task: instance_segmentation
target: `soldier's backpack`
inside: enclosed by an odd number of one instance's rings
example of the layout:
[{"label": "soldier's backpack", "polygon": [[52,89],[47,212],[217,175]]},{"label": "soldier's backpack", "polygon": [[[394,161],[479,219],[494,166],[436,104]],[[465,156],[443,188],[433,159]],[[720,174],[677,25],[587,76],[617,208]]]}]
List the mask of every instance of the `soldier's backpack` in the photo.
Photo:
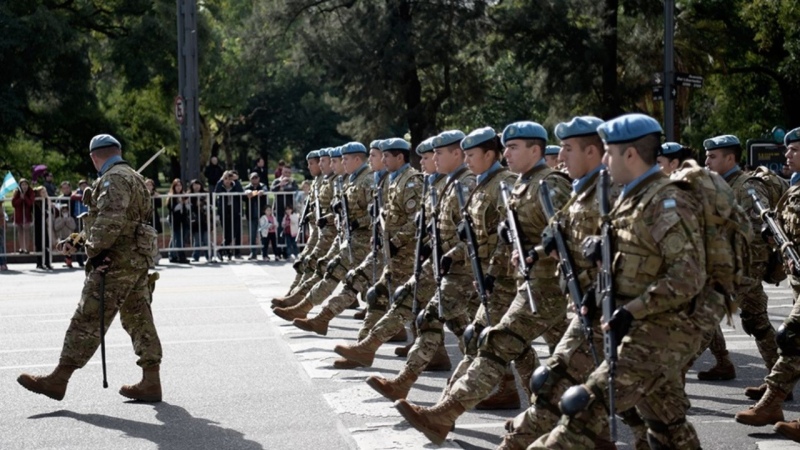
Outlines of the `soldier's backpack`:
[{"label": "soldier's backpack", "polygon": [[747,215],[735,199],[734,191],[721,176],[698,165],[696,161],[690,159],[683,162],[676,172],[671,175],[672,179],[685,181],[690,187],[694,197],[703,206],[703,214],[698,216],[703,230],[706,259],[707,282],[728,297],[729,314],[735,306],[733,302],[735,293],[739,287],[746,283],[745,278],[749,276],[750,258],[750,244],[753,238],[753,230]]},{"label": "soldier's backpack", "polygon": [[[780,199],[789,187],[789,182],[763,166],[759,166],[752,172],[748,175],[758,180],[764,184],[768,193],[768,197],[769,205],[764,205],[768,208],[774,208],[778,203]],[[779,249],[768,246],[768,257],[765,271],[762,280],[768,283],[777,285],[787,278],[783,258]],[[759,230],[753,230],[757,234]]]}]

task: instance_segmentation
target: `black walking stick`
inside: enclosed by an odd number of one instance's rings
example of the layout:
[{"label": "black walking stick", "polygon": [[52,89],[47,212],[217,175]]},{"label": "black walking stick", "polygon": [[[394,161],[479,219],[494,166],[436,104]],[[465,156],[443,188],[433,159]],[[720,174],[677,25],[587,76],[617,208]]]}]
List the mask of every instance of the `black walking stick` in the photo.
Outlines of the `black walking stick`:
[{"label": "black walking stick", "polygon": [[103,388],[108,388],[106,360],[105,341],[104,337],[105,333],[105,272],[100,272],[100,304],[99,308],[100,312],[100,337],[101,359],[103,378]]}]

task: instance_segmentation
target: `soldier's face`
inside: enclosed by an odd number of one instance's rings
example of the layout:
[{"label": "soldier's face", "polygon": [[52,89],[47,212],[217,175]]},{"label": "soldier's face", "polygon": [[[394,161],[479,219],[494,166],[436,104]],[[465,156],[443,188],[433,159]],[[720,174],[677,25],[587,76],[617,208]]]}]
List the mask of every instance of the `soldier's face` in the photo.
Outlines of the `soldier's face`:
[{"label": "soldier's face", "polygon": [[331,165],[334,173],[338,175],[341,175],[345,174],[344,166],[343,166],[342,162],[342,158],[331,158]]},{"label": "soldier's face", "polygon": [[677,168],[680,160],[676,159],[670,160],[669,158],[662,156],[657,156],[657,162],[661,168],[662,172],[667,175],[669,175],[674,172]]},{"label": "soldier's face", "polygon": [[[481,174],[487,171],[491,167],[495,160],[494,157],[494,152],[484,152],[483,149],[475,147],[464,151],[465,157],[465,162],[470,171],[476,174]],[[511,168],[511,164],[509,162],[509,168]]]},{"label": "soldier's face", "polygon": [[787,145],[787,150],[785,154],[787,161],[786,166],[793,172],[800,172],[800,142],[795,142]]},{"label": "soldier's face", "polygon": [[452,172],[461,164],[462,160],[458,151],[449,147],[439,147],[434,149],[433,154],[433,161],[437,172],[443,174],[448,174]]},{"label": "soldier's face", "polygon": [[[513,172],[519,174],[525,173],[539,161],[541,153],[536,145],[528,146],[525,140],[519,139],[506,141],[506,146],[504,151],[504,155],[508,164],[508,168]],[[479,172],[472,171],[476,173],[482,173]]]},{"label": "soldier's face", "polygon": [[342,160],[342,164],[346,173],[351,174],[356,171],[361,164],[361,159],[354,154],[346,154],[348,155],[343,155]]},{"label": "soldier's face", "polygon": [[320,160],[316,158],[311,158],[313,159],[308,160],[308,164],[309,172],[310,172],[312,176],[318,176],[320,173]]},{"label": "soldier's face", "polygon": [[575,138],[568,138],[563,141],[559,153],[559,158],[564,164],[567,169],[568,175],[573,179],[577,179],[584,176],[588,171],[585,155],[585,149],[581,148],[579,140]]},{"label": "soldier's face", "polygon": [[422,154],[420,164],[423,171],[428,175],[436,173],[436,167],[433,160],[433,152],[427,152]]},{"label": "soldier's face", "polygon": [[327,174],[331,173],[331,158],[326,156],[325,157],[321,157],[319,161],[319,165],[322,173]]},{"label": "soldier's face", "polygon": [[382,159],[383,164],[386,169],[391,172],[398,170],[405,162],[401,154],[395,155],[388,151],[383,152]]},{"label": "soldier's face", "polygon": [[705,165],[707,168],[719,174],[723,174],[730,170],[730,164],[729,159],[731,158],[725,156],[721,150],[709,150],[706,154]]},{"label": "soldier's face", "polygon": [[605,146],[605,153],[603,158],[603,162],[608,168],[609,173],[614,183],[621,184],[626,184],[630,182],[635,178],[628,167],[628,160],[632,158],[630,152],[635,152],[635,148],[626,146],[626,144],[617,145],[611,144]]},{"label": "soldier's face", "polygon": [[378,171],[383,170],[384,166],[382,160],[382,153],[379,149],[371,148],[369,154],[369,158],[368,158],[370,169],[373,171]]},{"label": "soldier's face", "polygon": [[558,156],[556,155],[546,155],[545,158],[546,164],[551,168],[555,168],[558,164]]}]

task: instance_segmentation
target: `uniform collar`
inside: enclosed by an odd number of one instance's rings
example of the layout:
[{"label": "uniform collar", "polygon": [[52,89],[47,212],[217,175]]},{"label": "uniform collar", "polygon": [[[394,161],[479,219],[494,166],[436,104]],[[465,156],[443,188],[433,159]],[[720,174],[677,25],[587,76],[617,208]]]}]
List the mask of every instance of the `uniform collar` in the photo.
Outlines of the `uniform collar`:
[{"label": "uniform collar", "polygon": [[114,164],[118,162],[123,161],[121,155],[114,155],[105,161],[105,162],[98,173],[98,176],[101,176],[109,170]]},{"label": "uniform collar", "polygon": [[577,194],[581,192],[592,177],[600,171],[606,168],[606,165],[600,164],[594,169],[589,172],[583,176],[573,181],[572,185],[574,194]]},{"label": "uniform collar", "polygon": [[349,176],[349,182],[353,182],[363,171],[368,166],[365,162],[361,167],[360,167],[354,172]]},{"label": "uniform collar", "polygon": [[735,173],[740,171],[741,170],[738,165],[735,165],[735,166],[724,174],[721,176],[726,180]]},{"label": "uniform collar", "polygon": [[476,177],[476,181],[479,185],[482,182],[492,174],[496,172],[501,169],[502,169],[502,165],[497,161],[495,161],[490,168]]},{"label": "uniform collar", "polygon": [[458,174],[465,166],[466,165],[462,163],[462,164],[458,166],[455,170],[448,174],[448,182]]},{"label": "uniform collar", "polygon": [[794,172],[791,177],[790,180],[790,185],[793,186],[799,182],[800,182],[800,172]]},{"label": "uniform collar", "polygon": [[381,169],[381,170],[374,172],[373,173],[375,185],[377,186],[386,173],[386,169]]},{"label": "uniform collar", "polygon": [[620,199],[624,198],[626,194],[632,190],[638,185],[645,179],[650,176],[660,171],[660,167],[657,163],[643,174],[632,181],[626,185],[624,187],[620,195]]},{"label": "uniform collar", "polygon": [[410,163],[406,163],[397,170],[390,173],[389,178],[390,183],[392,182],[406,170],[410,167]]}]

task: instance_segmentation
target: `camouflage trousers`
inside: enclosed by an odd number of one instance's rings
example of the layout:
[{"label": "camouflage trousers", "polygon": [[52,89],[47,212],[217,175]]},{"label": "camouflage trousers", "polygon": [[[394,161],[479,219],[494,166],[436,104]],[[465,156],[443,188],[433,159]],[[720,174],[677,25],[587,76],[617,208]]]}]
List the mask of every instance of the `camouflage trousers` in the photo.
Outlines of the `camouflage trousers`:
[{"label": "camouflage trousers", "polygon": [[[344,282],[347,272],[354,267],[356,262],[364,260],[369,252],[369,235],[366,233],[353,233],[350,245],[350,253],[346,249],[346,244],[339,245],[339,239],[335,240],[329,251],[324,258],[318,261],[318,266],[325,271],[323,276],[309,290],[304,299],[316,306],[322,304],[333,292],[340,282]],[[352,253],[352,260],[349,258]]]},{"label": "camouflage trousers", "polygon": [[[434,293],[424,310],[422,318],[417,318],[418,335],[407,357],[406,368],[417,375],[421,374],[424,369],[432,359],[439,347],[444,344],[444,328],[445,324],[460,339],[479,306],[478,297],[472,285],[473,277],[463,271],[463,262],[454,262],[450,273],[442,278],[441,295],[437,297],[434,282]],[[440,303],[442,308],[443,318],[439,315]]]},{"label": "camouflage trousers", "polygon": [[[686,411],[689,407],[689,401],[685,394],[681,378],[681,369],[697,352],[699,336],[707,329],[700,328],[686,313],[666,312],[634,322],[628,334],[618,347],[618,360],[614,387],[617,412],[623,412],[635,407],[648,426],[648,435],[669,448],[699,448],[700,444],[693,426],[686,419]],[[602,437],[608,426],[608,365],[605,361],[588,376],[583,386],[590,395],[589,403],[572,417],[563,416],[556,427],[549,433],[538,438],[529,448],[568,449],[594,448],[595,441]]]},{"label": "camouflage trousers", "polygon": [[[781,350],[779,358],[765,379],[766,383],[785,392],[792,392],[800,376],[800,355],[796,356],[792,356]],[[796,337],[799,333],[796,330],[800,329],[800,302],[796,296],[793,307],[782,325],[786,328],[787,339],[794,341],[789,344],[793,347],[797,347],[800,340]]]},{"label": "camouflage trousers", "polygon": [[[534,315],[531,310],[524,285],[515,286],[511,279],[511,286],[507,292],[498,291],[497,286],[488,303],[497,303],[496,308],[489,308],[492,320],[499,320],[497,325],[488,327],[482,304],[474,319],[475,336],[467,346],[465,359],[459,365],[453,377],[454,382],[449,394],[468,410],[490,395],[493,389],[501,380],[510,362],[514,359],[521,378],[527,382],[538,365],[538,359],[530,344],[532,340],[540,336],[546,336],[547,342],[558,343],[568,324],[566,317],[566,301],[557,283],[541,286],[531,286],[537,304],[538,314]],[[502,297],[507,299],[504,303]]]},{"label": "camouflage trousers", "polygon": [[[150,304],[154,285],[148,286],[148,270],[115,270],[111,269],[105,276],[104,302],[105,306],[105,328],[108,329],[118,312],[123,327],[130,336],[135,353],[139,358],[137,364],[144,368],[159,365],[162,358],[162,348],[153,319]],[[103,275],[93,271],[87,273],[80,301],[67,330],[60,358],[60,364],[79,367],[83,367],[93,356],[100,344],[100,314],[101,280]]]},{"label": "camouflage trousers", "polygon": [[314,247],[305,258],[301,273],[298,274],[299,280],[296,276],[295,283],[290,290],[290,294],[297,294],[306,295],[315,284],[322,280],[324,276],[327,263],[338,254],[339,250],[338,240],[336,234],[325,233],[321,234]]}]

